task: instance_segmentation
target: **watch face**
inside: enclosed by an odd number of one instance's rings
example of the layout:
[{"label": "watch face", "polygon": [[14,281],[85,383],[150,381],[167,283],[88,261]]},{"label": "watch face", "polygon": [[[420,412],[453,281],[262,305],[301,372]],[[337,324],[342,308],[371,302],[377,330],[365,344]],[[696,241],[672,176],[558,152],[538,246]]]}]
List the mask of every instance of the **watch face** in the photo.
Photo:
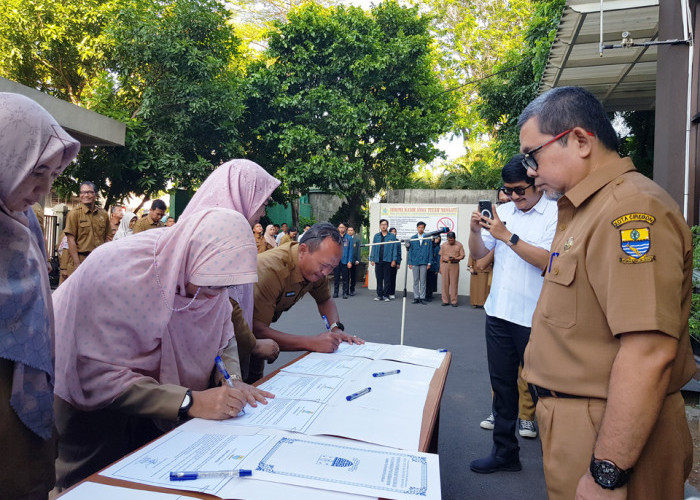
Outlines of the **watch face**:
[{"label": "watch face", "polygon": [[620,473],[619,469],[613,464],[604,460],[599,460],[595,462],[594,467],[593,476],[597,483],[604,487],[610,488],[616,485],[619,479]]}]

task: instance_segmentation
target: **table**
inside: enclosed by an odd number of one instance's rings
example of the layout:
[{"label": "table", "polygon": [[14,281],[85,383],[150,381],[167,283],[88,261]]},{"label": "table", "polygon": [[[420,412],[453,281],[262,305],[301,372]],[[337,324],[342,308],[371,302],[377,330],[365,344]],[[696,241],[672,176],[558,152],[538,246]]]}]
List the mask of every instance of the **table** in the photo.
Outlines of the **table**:
[{"label": "table", "polygon": [[[430,383],[428,394],[424,408],[418,451],[432,453],[437,453],[438,443],[440,405],[451,360],[451,353],[447,352],[441,365],[436,370]],[[179,490],[148,485],[110,478],[95,473],[59,495],[59,497],[84,482],[93,482],[141,490],[169,493],[177,493],[205,500],[220,500],[219,497],[186,490]],[[269,374],[255,384],[256,386],[273,377],[284,368],[296,362],[310,353],[304,354]]]}]

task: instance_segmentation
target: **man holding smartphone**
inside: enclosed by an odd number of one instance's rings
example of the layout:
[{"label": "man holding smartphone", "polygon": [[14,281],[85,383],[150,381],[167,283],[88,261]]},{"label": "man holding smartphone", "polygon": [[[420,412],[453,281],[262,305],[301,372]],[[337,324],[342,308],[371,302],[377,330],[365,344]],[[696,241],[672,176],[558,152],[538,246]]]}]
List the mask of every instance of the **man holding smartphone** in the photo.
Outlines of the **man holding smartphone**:
[{"label": "man holding smartphone", "polygon": [[469,251],[474,260],[482,258],[495,248],[493,278],[490,294],[484,306],[486,313],[485,331],[489,372],[493,391],[494,445],[489,455],[471,462],[471,470],[478,473],[521,470],[516,427],[518,416],[518,368],[523,362],[524,351],[529,339],[533,313],[543,284],[542,272],[548,264],[549,251],[557,226],[557,204],[537,190],[522,163],[522,155],[516,155],[502,168],[503,190],[512,200],[493,209],[493,218],[485,217],[480,209],[472,213],[470,224]]}]

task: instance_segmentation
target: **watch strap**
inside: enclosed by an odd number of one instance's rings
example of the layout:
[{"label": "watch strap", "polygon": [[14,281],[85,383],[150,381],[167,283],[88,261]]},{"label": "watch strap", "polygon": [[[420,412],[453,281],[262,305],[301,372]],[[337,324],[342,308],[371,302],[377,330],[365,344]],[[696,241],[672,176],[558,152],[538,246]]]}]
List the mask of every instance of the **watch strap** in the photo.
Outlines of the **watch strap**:
[{"label": "watch strap", "polygon": [[627,484],[633,471],[633,467],[626,470],[619,468],[613,461],[602,459],[598,459],[592,455],[589,469],[594,480],[601,488],[612,490],[623,486]]},{"label": "watch strap", "polygon": [[517,234],[513,233],[512,234],[509,240],[509,246],[514,246],[518,243],[519,239],[519,237]]},{"label": "watch strap", "polygon": [[340,330],[344,331],[344,326],[342,323],[338,322],[335,322],[331,324],[330,329],[331,330],[335,328],[339,328]]},{"label": "watch strap", "polygon": [[187,389],[185,396],[181,405],[178,412],[178,419],[181,420],[187,419],[189,417],[188,413],[193,403],[192,393],[191,389]]}]

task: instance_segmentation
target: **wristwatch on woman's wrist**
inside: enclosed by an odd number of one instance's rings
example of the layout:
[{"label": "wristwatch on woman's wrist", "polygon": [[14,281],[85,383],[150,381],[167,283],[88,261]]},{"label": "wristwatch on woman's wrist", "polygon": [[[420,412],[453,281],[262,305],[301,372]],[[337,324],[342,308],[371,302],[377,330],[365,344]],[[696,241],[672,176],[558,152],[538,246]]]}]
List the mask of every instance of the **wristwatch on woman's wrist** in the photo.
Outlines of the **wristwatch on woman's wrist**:
[{"label": "wristwatch on woman's wrist", "polygon": [[188,413],[193,403],[192,392],[190,389],[187,389],[186,393],[178,412],[178,419],[181,420],[187,419],[189,417]]}]

